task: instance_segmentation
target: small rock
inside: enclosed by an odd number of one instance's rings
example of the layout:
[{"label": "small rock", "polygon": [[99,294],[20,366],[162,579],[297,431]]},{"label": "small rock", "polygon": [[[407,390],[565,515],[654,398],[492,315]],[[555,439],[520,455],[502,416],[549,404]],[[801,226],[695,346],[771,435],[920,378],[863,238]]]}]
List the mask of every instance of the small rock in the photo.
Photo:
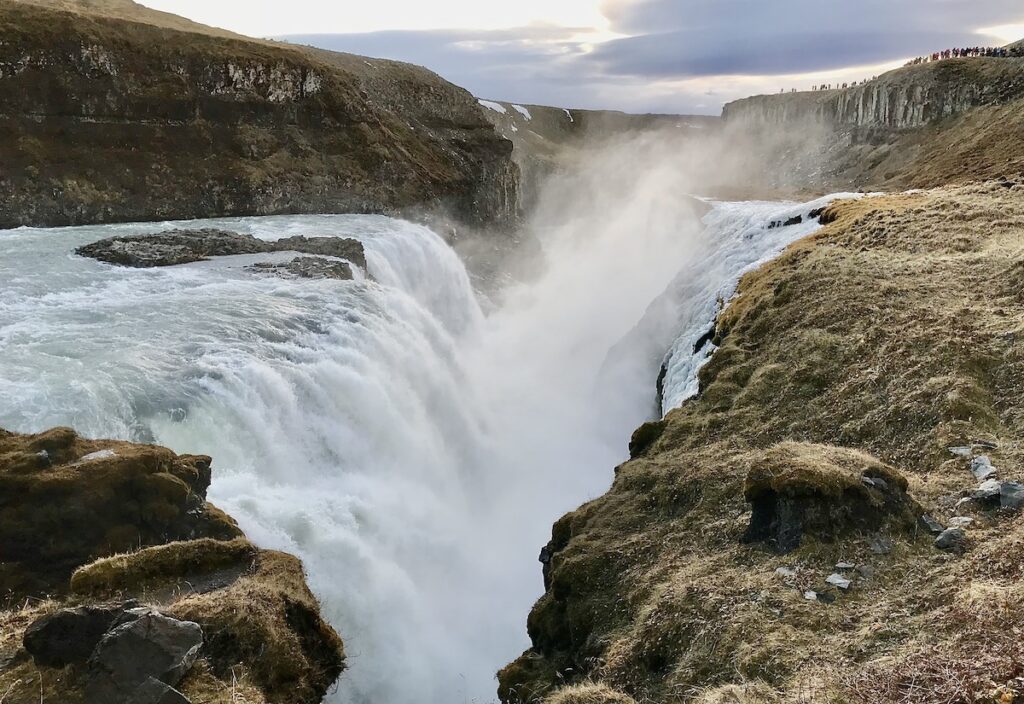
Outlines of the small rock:
[{"label": "small rock", "polygon": [[973,459],[970,470],[978,481],[984,481],[994,477],[998,473],[994,466],[993,466],[989,457],[984,454]]},{"label": "small rock", "polygon": [[930,533],[937,534],[942,533],[945,529],[945,527],[929,515],[925,514],[920,517],[921,522]]},{"label": "small rock", "polygon": [[950,519],[949,523],[951,528],[966,528],[974,522],[974,518],[968,517],[958,516]]},{"label": "small rock", "polygon": [[141,608],[126,612],[137,617],[135,621],[117,626],[103,636],[89,661],[92,675],[86,687],[86,695],[96,701],[122,701],[132,695],[152,677],[173,688],[194,664],[203,642],[202,629],[198,624],[166,617],[151,609]]},{"label": "small rock", "polygon": [[776,574],[782,577],[787,578],[792,578],[796,576],[796,572],[789,568],[784,567],[780,567],[775,570]]},{"label": "small rock", "polygon": [[890,539],[880,534],[875,534],[871,539],[869,545],[870,550],[875,554],[882,555],[886,555],[892,552],[894,545]]},{"label": "small rock", "polygon": [[949,452],[956,456],[969,459],[973,456],[973,452],[971,447],[961,446],[955,447],[948,447]]},{"label": "small rock", "polygon": [[88,454],[82,457],[78,460],[78,464],[116,457],[116,453],[112,450],[108,449],[98,451]]},{"label": "small rock", "polygon": [[815,591],[811,590],[806,590],[803,595],[804,599],[810,601],[817,601],[818,595]]},{"label": "small rock", "polygon": [[834,573],[826,579],[826,582],[843,590],[848,590],[852,584],[852,581],[837,573]]},{"label": "small rock", "polygon": [[971,495],[971,497],[978,500],[987,501],[999,498],[1002,490],[1002,483],[997,480],[991,479],[981,484]]},{"label": "small rock", "polygon": [[875,568],[870,565],[861,565],[856,568],[857,573],[863,578],[868,580],[872,579],[875,575]]},{"label": "small rock", "polygon": [[950,550],[958,548],[962,546],[966,539],[966,532],[961,528],[949,528],[941,533],[935,540],[935,546],[942,550]]},{"label": "small rock", "polygon": [[848,571],[852,570],[857,566],[853,563],[847,562],[840,562],[836,564],[835,568],[840,571]]},{"label": "small rock", "polygon": [[1000,504],[1003,509],[1016,510],[1024,508],[1024,485],[1013,482],[1005,482],[1001,485],[1000,492]]}]

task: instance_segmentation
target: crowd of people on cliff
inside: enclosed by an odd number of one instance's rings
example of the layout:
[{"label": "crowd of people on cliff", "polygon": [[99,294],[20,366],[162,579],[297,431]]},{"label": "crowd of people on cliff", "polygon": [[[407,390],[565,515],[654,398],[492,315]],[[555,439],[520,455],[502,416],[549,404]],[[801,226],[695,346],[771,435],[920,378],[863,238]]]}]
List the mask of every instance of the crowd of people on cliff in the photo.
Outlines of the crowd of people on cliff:
[{"label": "crowd of people on cliff", "polygon": [[908,62],[905,66],[910,66],[957,58],[974,58],[978,57],[997,58],[1009,58],[1021,55],[1018,51],[1004,47],[975,47],[971,48],[956,48],[932,53],[931,55],[916,58]]},{"label": "crowd of people on cliff", "polygon": [[[961,58],[1007,58],[1024,57],[1024,49],[1001,47],[975,47],[971,48],[955,48],[937,52],[926,56],[916,58],[906,63],[905,66],[913,66],[950,59]],[[859,82],[813,85],[811,91],[824,91],[850,88],[865,84],[878,77],[874,76]],[[790,92],[798,92],[797,88],[791,88]],[[779,93],[785,93],[786,89],[782,88]]]}]

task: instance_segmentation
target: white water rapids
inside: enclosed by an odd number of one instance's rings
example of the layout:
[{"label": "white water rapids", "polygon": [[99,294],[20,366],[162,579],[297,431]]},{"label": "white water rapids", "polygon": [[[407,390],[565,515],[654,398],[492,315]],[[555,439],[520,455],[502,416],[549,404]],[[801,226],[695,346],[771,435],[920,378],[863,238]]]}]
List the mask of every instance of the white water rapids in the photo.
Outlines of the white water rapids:
[{"label": "white water rapids", "polygon": [[694,394],[696,369],[709,350],[694,355],[693,344],[710,327],[719,298],[729,298],[740,274],[813,230],[814,224],[768,229],[767,223],[821,206],[804,204],[716,203],[702,227],[663,218],[642,233],[608,225],[580,232],[554,228],[545,244],[550,264],[536,282],[508,292],[501,307],[484,317],[460,260],[440,238],[424,227],[377,216],[292,216],[214,220],[200,223],[272,239],[298,234],[352,236],[366,245],[369,279],[349,282],[280,279],[251,273],[243,265],[274,258],[256,254],[151,271],[121,268],[74,256],[74,247],[116,234],[157,232],[179,223],[0,231],[0,427],[28,433],[66,424],[89,436],[149,441],[215,458],[211,500],[234,516],[255,543],[300,555],[326,616],[346,640],[349,668],[330,700],[337,702],[407,704],[494,701],[494,672],[529,645],[524,628],[527,611],[543,589],[537,555],[558,515],[605,491],[634,428],[653,414],[657,372],[668,355],[666,409]]}]

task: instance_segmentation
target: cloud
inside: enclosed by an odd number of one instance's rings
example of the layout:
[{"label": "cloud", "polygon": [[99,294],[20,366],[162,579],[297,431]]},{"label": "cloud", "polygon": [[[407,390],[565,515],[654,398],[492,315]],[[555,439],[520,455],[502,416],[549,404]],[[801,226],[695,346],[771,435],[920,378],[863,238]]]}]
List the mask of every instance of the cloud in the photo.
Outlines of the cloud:
[{"label": "cloud", "polygon": [[831,82],[864,78],[851,67],[875,67],[947,47],[995,43],[977,33],[980,28],[1024,21],[1024,7],[1019,0],[709,0],[606,0],[601,9],[620,38],[599,42],[591,28],[538,25],[493,31],[471,30],[392,31],[357,34],[293,35],[288,40],[340,51],[399,60],[424,65],[481,97],[577,108],[604,108],[640,112],[717,113],[724,102],[747,94],[812,83],[799,75],[826,72]]}]

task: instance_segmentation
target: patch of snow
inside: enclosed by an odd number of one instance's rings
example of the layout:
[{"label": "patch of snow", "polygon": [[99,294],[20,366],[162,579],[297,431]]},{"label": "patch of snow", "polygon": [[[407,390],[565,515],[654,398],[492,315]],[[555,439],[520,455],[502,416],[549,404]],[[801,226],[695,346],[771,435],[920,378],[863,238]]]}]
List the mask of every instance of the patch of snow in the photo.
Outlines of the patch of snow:
[{"label": "patch of snow", "polygon": [[521,105],[513,104],[512,108],[523,116],[527,120],[532,120],[532,116],[529,110]]},{"label": "patch of snow", "polygon": [[505,107],[498,103],[481,99],[478,99],[479,104],[485,108],[492,110],[501,114],[507,114],[507,111]]},{"label": "patch of snow", "polygon": [[564,111],[568,118],[570,122],[570,123],[574,123],[575,121],[572,114],[569,109],[564,109]]},{"label": "patch of snow", "polygon": [[513,124],[511,127],[512,132],[516,133],[519,131],[517,126]]}]

